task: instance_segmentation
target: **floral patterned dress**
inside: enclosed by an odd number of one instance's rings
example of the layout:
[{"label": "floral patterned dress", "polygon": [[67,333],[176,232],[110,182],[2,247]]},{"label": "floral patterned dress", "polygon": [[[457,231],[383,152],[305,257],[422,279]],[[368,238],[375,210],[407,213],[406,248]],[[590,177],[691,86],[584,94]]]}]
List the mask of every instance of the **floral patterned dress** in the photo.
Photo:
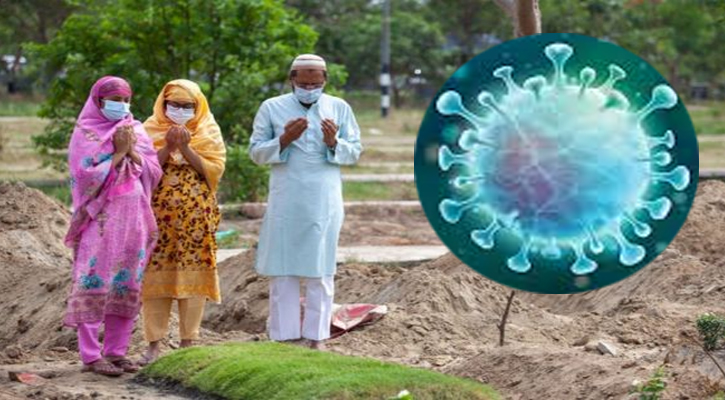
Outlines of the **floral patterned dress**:
[{"label": "floral patterned dress", "polygon": [[217,246],[215,236],[221,218],[215,195],[210,189],[204,177],[183,160],[171,158],[164,167],[164,175],[152,201],[152,205],[159,229],[159,238],[154,252],[145,272],[142,293],[143,299],[164,298],[182,298],[205,297],[209,300],[217,303],[221,301],[216,263]]},{"label": "floral patterned dress", "polygon": [[153,215],[140,180],[136,179],[125,185],[112,186],[104,207],[88,225],[75,247],[74,255],[73,284],[64,321],[65,326],[75,327],[80,323],[103,321],[106,315],[114,315],[129,319],[136,318],[142,302],[139,293],[145,265],[148,259],[147,251],[152,248],[157,233]]}]

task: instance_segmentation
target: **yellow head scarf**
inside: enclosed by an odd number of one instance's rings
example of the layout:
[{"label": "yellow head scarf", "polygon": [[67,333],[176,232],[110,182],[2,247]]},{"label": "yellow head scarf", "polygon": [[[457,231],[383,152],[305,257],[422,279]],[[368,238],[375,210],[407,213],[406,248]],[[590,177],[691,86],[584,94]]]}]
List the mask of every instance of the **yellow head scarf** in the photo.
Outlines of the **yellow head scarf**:
[{"label": "yellow head scarf", "polygon": [[178,79],[167,83],[157,98],[154,107],[154,114],[144,122],[144,127],[153,141],[157,151],[166,145],[166,134],[171,127],[175,125],[165,114],[165,100],[195,102],[195,115],[185,126],[191,134],[190,146],[201,158],[205,177],[212,191],[216,192],[220,180],[225,169],[226,151],[220,129],[209,109],[208,101],[197,84],[191,81],[183,79]]}]

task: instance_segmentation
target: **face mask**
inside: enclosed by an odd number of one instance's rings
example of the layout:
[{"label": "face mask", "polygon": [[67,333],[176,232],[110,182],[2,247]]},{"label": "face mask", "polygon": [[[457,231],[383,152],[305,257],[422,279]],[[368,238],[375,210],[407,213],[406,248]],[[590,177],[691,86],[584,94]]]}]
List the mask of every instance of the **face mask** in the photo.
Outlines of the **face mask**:
[{"label": "face mask", "polygon": [[311,90],[306,90],[301,88],[295,87],[294,92],[295,97],[301,102],[306,104],[310,104],[314,103],[319,99],[321,95],[323,90],[322,88]]},{"label": "face mask", "polygon": [[195,109],[187,109],[174,107],[170,105],[167,105],[166,112],[166,116],[175,123],[179,125],[184,125],[195,116]]},{"label": "face mask", "polygon": [[115,121],[120,120],[124,118],[129,114],[130,110],[130,104],[128,103],[109,100],[105,100],[103,107],[101,110],[102,113],[107,119]]}]

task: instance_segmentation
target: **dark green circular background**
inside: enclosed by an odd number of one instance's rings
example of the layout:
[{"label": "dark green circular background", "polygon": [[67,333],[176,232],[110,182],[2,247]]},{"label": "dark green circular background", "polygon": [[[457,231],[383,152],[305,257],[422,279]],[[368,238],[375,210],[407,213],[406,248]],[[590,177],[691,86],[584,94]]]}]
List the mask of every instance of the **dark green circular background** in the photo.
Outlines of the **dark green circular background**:
[{"label": "dark green circular background", "polygon": [[[665,220],[650,222],[653,232],[646,240],[627,234],[629,240],[645,247],[647,256],[632,268],[619,264],[616,252],[593,258],[600,264],[597,270],[582,279],[570,272],[569,267],[575,258],[573,252],[563,249],[566,255],[559,261],[546,260],[535,256],[531,258],[533,268],[526,274],[515,273],[506,266],[507,259],[517,252],[516,240],[499,232],[496,238],[496,246],[490,250],[484,250],[474,244],[470,238],[470,231],[483,228],[482,224],[465,214],[457,224],[451,224],[443,220],[438,209],[439,201],[451,196],[449,184],[450,174],[440,170],[437,163],[437,150],[442,144],[448,144],[454,152],[460,152],[452,139],[444,140],[442,134],[446,126],[455,126],[457,131],[468,125],[460,116],[441,116],[434,107],[440,93],[453,89],[460,94],[465,105],[474,112],[481,109],[475,97],[484,89],[498,96],[506,91],[503,81],[492,76],[493,70],[504,65],[513,66],[513,79],[519,84],[529,77],[541,74],[550,79],[554,71],[552,63],[544,54],[544,47],[555,42],[568,43],[575,51],[565,66],[565,74],[578,77],[581,69],[588,66],[597,71],[597,78],[591,86],[597,87],[609,77],[609,64],[617,64],[627,72],[627,77],[615,83],[615,88],[627,97],[633,110],[639,110],[650,100],[652,89],[659,84],[667,84],[666,80],[652,67],[639,57],[617,45],[584,35],[560,33],[549,33],[520,38],[503,43],[480,54],[457,70],[438,92],[428,108],[421,125],[416,143],[414,165],[417,190],[426,216],[443,243],[463,262],[486,277],[510,287],[531,292],[559,294],[593,290],[619,281],[638,271],[654,259],[664,248],[657,249],[657,243],[670,243],[686,219],[696,192],[699,172],[699,158],[697,142],[692,122],[681,100],[674,108],[657,111],[645,119],[644,128],[649,136],[660,136],[668,129],[673,131],[677,140],[674,149],[670,150],[673,160],[663,171],[682,165],[690,169],[691,183],[683,192],[676,192],[667,184],[651,184],[648,198],[656,198],[658,194],[666,194],[672,201],[674,193],[681,193],[679,202],[673,201],[673,207]],[[435,161],[426,157],[426,151],[430,152],[433,146],[436,151]]]}]

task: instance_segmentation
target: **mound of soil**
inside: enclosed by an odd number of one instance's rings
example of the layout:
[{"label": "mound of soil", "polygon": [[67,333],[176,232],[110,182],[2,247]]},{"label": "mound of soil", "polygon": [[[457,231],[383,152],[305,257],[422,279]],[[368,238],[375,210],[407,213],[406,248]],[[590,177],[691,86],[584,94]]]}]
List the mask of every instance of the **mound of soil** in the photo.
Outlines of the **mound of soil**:
[{"label": "mound of soil", "polygon": [[[646,381],[657,366],[664,364],[669,375],[664,399],[701,399],[712,395],[723,378],[714,364],[690,338],[696,337],[695,319],[705,311],[725,315],[725,259],[718,253],[725,239],[725,182],[703,182],[688,220],[673,244],[648,266],[624,281],[596,291],[571,295],[545,295],[517,292],[506,327],[506,346],[498,347],[498,322],[511,289],[484,278],[450,254],[433,261],[407,265],[359,264],[340,265],[336,281],[336,303],[364,302],[388,305],[389,313],[377,323],[346,334],[328,343],[333,351],[435,369],[492,384],[508,399],[627,398],[634,380]],[[72,350],[53,357],[75,359],[75,332],[59,330],[70,278],[70,253],[62,244],[69,215],[65,209],[39,192],[20,185],[4,184],[0,186],[0,314],[8,316],[0,326],[0,346],[22,347],[44,355],[59,345]],[[268,279],[258,276],[253,269],[255,254],[254,248],[218,265],[223,299],[220,305],[208,304],[205,317],[202,343],[261,339],[265,335],[268,306]],[[134,337],[131,353],[141,352],[143,345],[139,322]],[[171,327],[171,345],[176,341],[176,318]],[[725,354],[719,352],[714,355],[725,365]]]},{"label": "mound of soil", "polygon": [[685,254],[694,255],[708,263],[718,263],[725,260],[725,228],[725,182],[717,180],[708,180],[700,183],[692,208],[685,223],[675,239],[670,246],[679,250]]},{"label": "mound of soil", "polygon": [[[484,278],[463,264],[451,254],[428,263],[404,267],[388,265],[352,264],[340,266],[336,281],[336,303],[367,303],[384,304],[389,307],[389,314],[379,322],[365,329],[351,332],[331,342],[331,347],[342,353],[357,354],[425,366],[444,365],[497,338],[496,322],[506,300],[507,289]],[[223,293],[229,293],[220,306],[207,307],[204,326],[215,331],[240,330],[261,334],[265,332],[268,309],[268,279],[257,275],[253,269],[255,253],[251,250],[227,260],[219,265],[220,280]],[[515,300],[512,309],[517,327],[512,329],[511,337],[546,343],[548,336],[555,335],[551,328],[568,320]]]},{"label": "mound of soil", "polygon": [[[207,304],[203,326],[216,332],[243,331],[255,334],[265,334],[268,311],[269,289],[269,279],[258,274],[254,271],[255,247],[227,260],[218,265],[220,288],[223,296],[221,305]],[[335,282],[335,302],[342,303],[373,302],[372,296],[379,287],[405,271],[403,267],[392,265],[355,264],[340,265]],[[301,292],[304,296],[304,284]]]},{"label": "mound of soil", "polygon": [[[581,293],[564,295],[546,295],[524,292],[519,295],[522,301],[528,302],[558,314],[568,314],[592,312],[605,313],[616,310],[622,302],[633,297],[646,297],[701,304],[704,296],[718,293],[723,275],[721,269],[711,264],[707,264],[695,256],[686,255],[675,249],[668,248],[650,264],[626,279],[598,290]],[[705,274],[710,279],[702,279]],[[725,282],[721,287],[725,288]]]},{"label": "mound of soil", "polygon": [[[0,183],[0,313],[5,319],[0,324],[0,348],[6,350],[0,354],[0,363],[16,363],[37,357],[56,359],[77,359],[77,341],[75,331],[61,325],[71,284],[72,251],[64,245],[63,240],[68,228],[70,213],[64,206],[37,190],[29,188],[21,183]],[[242,332],[231,332],[225,335],[203,329],[201,333],[209,344],[227,339],[248,340],[253,336]],[[136,324],[130,352],[137,355],[145,345],[142,334],[142,320]],[[167,347],[178,342],[178,319],[173,315],[170,328],[170,341],[165,342]]]},{"label": "mound of soil", "polygon": [[63,243],[70,215],[64,206],[46,196],[42,192],[27,187],[21,183],[0,183],[0,313],[5,319],[0,325],[0,349],[18,345],[29,350],[42,347],[65,346],[67,338],[61,330],[61,321],[70,282],[71,252]]}]

